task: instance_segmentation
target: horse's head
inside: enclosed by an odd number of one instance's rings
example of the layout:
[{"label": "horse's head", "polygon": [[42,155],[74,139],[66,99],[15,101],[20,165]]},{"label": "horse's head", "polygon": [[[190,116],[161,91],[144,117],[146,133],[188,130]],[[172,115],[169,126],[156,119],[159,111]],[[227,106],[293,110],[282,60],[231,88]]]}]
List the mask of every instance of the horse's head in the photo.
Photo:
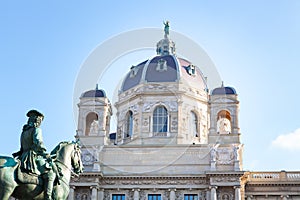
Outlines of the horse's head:
[{"label": "horse's head", "polygon": [[81,153],[79,143],[78,141],[74,142],[60,142],[51,153],[52,156],[55,160],[63,165],[72,172],[71,168],[73,168],[73,172],[78,175],[79,174],[83,172],[83,165],[81,159]]},{"label": "horse's head", "polygon": [[71,155],[71,160],[72,166],[74,170],[75,173],[78,174],[82,173],[84,168],[83,169],[83,164],[81,158],[81,152],[80,147],[78,142],[77,141],[72,143],[74,144],[74,149]]}]

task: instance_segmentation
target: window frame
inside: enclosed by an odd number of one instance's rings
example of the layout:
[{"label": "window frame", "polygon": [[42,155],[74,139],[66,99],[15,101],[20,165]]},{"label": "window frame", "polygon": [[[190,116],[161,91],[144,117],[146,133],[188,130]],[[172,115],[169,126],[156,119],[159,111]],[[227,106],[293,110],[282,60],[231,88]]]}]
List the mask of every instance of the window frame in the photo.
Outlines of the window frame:
[{"label": "window frame", "polygon": [[162,195],[160,194],[148,194],[147,197],[148,200],[162,200]]},{"label": "window frame", "polygon": [[199,121],[197,113],[194,111],[190,111],[190,125],[192,126],[191,129],[192,133],[191,133],[193,137],[200,137]]},{"label": "window frame", "polygon": [[131,138],[133,135],[133,112],[130,110],[129,110],[126,115],[125,122],[125,128],[124,135],[124,139],[129,138]]},{"label": "window frame", "polygon": [[169,115],[168,110],[165,106],[161,105],[158,105],[158,107],[157,105],[153,111],[152,116],[152,131],[154,136],[160,136],[165,135],[160,133],[168,133],[169,129]]},{"label": "window frame", "polygon": [[124,194],[112,194],[111,199],[114,200],[126,200],[126,195]]},{"label": "window frame", "polygon": [[199,200],[199,198],[198,194],[184,194],[184,200]]}]

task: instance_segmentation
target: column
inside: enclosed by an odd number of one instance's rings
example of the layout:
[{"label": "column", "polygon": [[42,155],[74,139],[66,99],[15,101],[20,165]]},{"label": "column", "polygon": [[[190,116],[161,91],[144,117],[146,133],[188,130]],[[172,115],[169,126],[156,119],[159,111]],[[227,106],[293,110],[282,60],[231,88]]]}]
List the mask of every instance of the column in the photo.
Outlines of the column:
[{"label": "column", "polygon": [[139,191],[141,190],[137,189],[134,189],[134,198],[132,199],[137,200],[141,199],[139,197]]},{"label": "column", "polygon": [[68,196],[68,200],[74,200],[74,194],[75,186],[70,186],[69,195]]},{"label": "column", "polygon": [[92,191],[91,198],[91,200],[98,200],[97,197],[97,195],[98,191],[96,186],[92,186],[90,187]]},{"label": "column", "polygon": [[241,200],[241,197],[240,186],[234,186],[235,192],[235,200]]},{"label": "column", "polygon": [[98,189],[98,200],[104,200],[104,189]]},{"label": "column", "polygon": [[217,186],[212,186],[210,187],[211,191],[211,200],[217,200]]},{"label": "column", "polygon": [[176,194],[175,193],[176,189],[170,189],[170,200],[175,200],[176,198]]},{"label": "column", "polygon": [[209,200],[210,198],[209,199],[210,195],[210,190],[208,189],[206,189],[206,199]]}]

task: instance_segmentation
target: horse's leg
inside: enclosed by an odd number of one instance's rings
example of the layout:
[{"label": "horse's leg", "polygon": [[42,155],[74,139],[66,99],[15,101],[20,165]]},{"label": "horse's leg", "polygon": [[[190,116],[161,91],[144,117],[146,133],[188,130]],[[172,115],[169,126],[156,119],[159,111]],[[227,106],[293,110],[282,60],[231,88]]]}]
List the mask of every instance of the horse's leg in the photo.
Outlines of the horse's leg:
[{"label": "horse's leg", "polygon": [[9,198],[12,194],[17,185],[17,184],[14,179],[14,168],[6,167],[8,168],[2,168],[0,171],[0,200],[8,200]]},{"label": "horse's leg", "polygon": [[14,187],[8,187],[6,188],[1,188],[0,191],[0,200],[8,200],[9,198],[12,194],[14,190]]}]

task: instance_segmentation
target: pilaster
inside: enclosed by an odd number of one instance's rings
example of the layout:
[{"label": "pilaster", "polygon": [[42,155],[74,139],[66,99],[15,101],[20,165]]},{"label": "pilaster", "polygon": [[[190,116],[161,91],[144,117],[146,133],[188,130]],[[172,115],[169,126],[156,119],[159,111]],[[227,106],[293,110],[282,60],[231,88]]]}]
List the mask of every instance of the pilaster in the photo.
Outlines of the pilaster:
[{"label": "pilaster", "polygon": [[74,194],[75,186],[70,186],[69,194],[68,199],[69,200],[74,200]]},{"label": "pilaster", "polygon": [[211,200],[217,200],[217,186],[211,186],[210,189],[211,191],[210,192]]},{"label": "pilaster", "polygon": [[98,200],[98,190],[96,186],[91,186],[90,189],[92,190],[91,199],[92,200]]},{"label": "pilaster", "polygon": [[98,189],[98,200],[104,200],[104,190],[105,189],[102,188]]},{"label": "pilaster", "polygon": [[240,192],[241,188],[240,186],[234,186],[235,194],[235,200],[241,200],[241,190]]},{"label": "pilaster", "polygon": [[139,193],[140,189],[133,189],[134,193],[134,198],[132,199],[137,200],[141,199],[140,198],[140,197]]},{"label": "pilaster", "polygon": [[170,200],[175,200],[176,198],[176,194],[175,193],[176,189],[172,189],[168,190],[170,191]]}]

